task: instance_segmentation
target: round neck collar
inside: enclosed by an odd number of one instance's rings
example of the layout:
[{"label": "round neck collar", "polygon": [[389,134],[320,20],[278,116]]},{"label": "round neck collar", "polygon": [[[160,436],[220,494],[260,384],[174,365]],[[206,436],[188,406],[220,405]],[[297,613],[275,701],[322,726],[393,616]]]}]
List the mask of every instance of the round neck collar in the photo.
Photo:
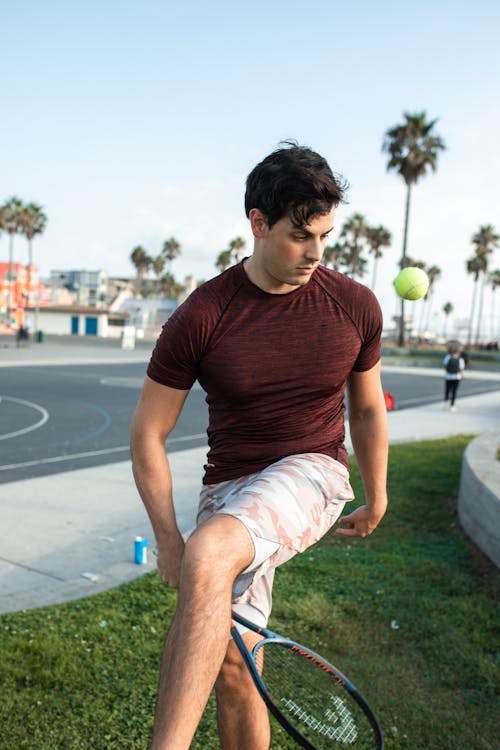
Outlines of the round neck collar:
[{"label": "round neck collar", "polygon": [[241,260],[239,264],[244,281],[253,289],[256,290],[267,297],[275,299],[288,298],[294,295],[300,295],[306,291],[312,278],[304,285],[300,285],[290,291],[282,293],[270,292],[264,289],[252,281],[247,273],[244,264],[250,257],[249,255]]}]

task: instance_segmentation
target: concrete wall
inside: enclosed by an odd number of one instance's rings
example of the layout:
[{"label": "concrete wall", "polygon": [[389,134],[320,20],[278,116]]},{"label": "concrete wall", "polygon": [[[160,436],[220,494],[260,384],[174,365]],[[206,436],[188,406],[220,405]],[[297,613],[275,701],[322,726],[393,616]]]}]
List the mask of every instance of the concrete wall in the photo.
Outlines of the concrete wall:
[{"label": "concrete wall", "polygon": [[[61,335],[67,335],[71,333],[71,316],[62,315],[57,313],[45,312],[38,312],[38,328],[46,333]],[[25,321],[29,326],[32,333],[35,329],[35,316],[31,311],[25,316]]]},{"label": "concrete wall", "polygon": [[458,507],[459,520],[463,529],[474,543],[500,568],[500,462],[495,458],[500,442],[500,432],[489,432],[481,435],[472,441],[465,450],[462,462]]}]

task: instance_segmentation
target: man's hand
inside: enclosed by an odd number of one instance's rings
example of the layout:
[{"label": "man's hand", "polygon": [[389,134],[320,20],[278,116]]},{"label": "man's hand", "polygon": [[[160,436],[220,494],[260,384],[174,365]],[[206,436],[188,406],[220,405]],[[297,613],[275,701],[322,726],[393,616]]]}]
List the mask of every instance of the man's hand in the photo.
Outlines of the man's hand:
[{"label": "man's hand", "polygon": [[175,425],[188,394],[188,390],[183,391],[158,384],[146,376],[141,396],[132,421],[131,432],[131,453],[134,478],[152,525],[157,544],[158,568],[162,580],[175,588],[179,587],[180,568],[184,550],[184,542],[176,524],[175,509],[172,496],[172,481],[169,463],[165,451],[165,442]]},{"label": "man's hand", "polygon": [[179,588],[180,570],[184,549],[184,541],[180,533],[179,531],[172,537],[168,541],[158,545],[157,560],[157,566],[161,579],[170,586],[175,589]]},{"label": "man's hand", "polygon": [[382,508],[375,510],[363,505],[354,510],[352,513],[342,517],[339,521],[339,528],[334,532],[339,535],[350,537],[365,537],[371,534],[375,529],[385,513],[386,505]]},{"label": "man's hand", "polygon": [[365,537],[373,532],[386,512],[387,504],[387,473],[388,449],[387,411],[380,376],[380,361],[368,371],[351,373],[348,383],[349,403],[349,422],[351,439],[363,483],[364,493],[367,503],[340,519],[336,534],[348,537]]}]

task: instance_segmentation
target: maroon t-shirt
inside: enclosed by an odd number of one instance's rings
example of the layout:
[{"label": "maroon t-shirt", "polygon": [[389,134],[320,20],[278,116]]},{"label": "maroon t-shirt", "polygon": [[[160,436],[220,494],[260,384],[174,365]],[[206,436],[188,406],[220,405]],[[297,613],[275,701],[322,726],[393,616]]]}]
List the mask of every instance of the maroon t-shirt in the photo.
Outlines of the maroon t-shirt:
[{"label": "maroon t-shirt", "polygon": [[182,390],[189,389],[197,379],[206,392],[209,409],[209,451],[203,482],[208,484],[224,481],[255,472],[288,455],[307,452],[324,453],[348,465],[344,441],[344,395],[346,382],[352,370],[365,372],[379,361],[382,317],[378,301],[369,289],[344,275],[319,266],[308,283],[287,294],[270,294],[256,286],[248,279],[242,262],[197,288],[164,325],[147,370],[148,376],[159,383]]}]

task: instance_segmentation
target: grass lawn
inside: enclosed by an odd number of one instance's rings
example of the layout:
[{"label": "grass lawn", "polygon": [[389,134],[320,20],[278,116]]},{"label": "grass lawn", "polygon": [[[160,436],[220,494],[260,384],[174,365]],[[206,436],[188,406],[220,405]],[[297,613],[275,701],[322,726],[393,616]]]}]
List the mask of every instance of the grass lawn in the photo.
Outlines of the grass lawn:
[{"label": "grass lawn", "polygon": [[[444,440],[420,442],[390,448],[390,509],[379,530],[367,540],[347,541],[331,535],[277,572],[272,626],[328,656],[365,694],[377,712],[385,733],[387,750],[496,750],[499,746],[498,721],[498,669],[499,577],[497,569],[464,537],[457,523],[456,503],[462,454],[469,438],[465,436]],[[119,588],[68,604],[0,616],[1,750],[147,750],[163,639],[175,605],[175,596],[153,572]],[[218,749],[211,701],[192,746],[196,750]],[[276,750],[297,747],[275,727],[272,748]],[[361,496],[359,476],[353,465],[352,483]]]},{"label": "grass lawn", "polygon": [[[398,349],[397,347],[383,346],[382,353],[382,365],[398,365],[422,367],[434,367],[442,370],[442,361],[448,349],[444,346],[438,349],[415,348],[409,347],[405,349]],[[497,373],[500,371],[500,360],[497,352],[493,352],[469,350],[469,361],[468,372],[470,377],[473,377],[475,370],[480,371],[489,371]]]}]

